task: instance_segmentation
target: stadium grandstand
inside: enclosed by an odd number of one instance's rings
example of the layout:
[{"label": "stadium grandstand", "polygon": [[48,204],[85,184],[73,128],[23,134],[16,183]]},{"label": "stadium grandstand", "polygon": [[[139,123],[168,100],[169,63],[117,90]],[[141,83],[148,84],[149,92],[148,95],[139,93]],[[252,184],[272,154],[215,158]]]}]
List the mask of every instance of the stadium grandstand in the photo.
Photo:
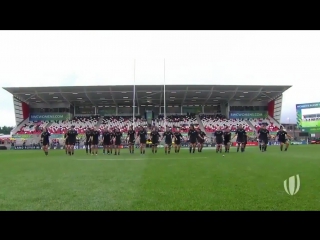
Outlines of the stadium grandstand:
[{"label": "stadium grandstand", "polygon": [[125,86],[76,86],[54,87],[9,87],[3,88],[13,95],[16,125],[11,134],[16,144],[22,141],[31,144],[36,144],[39,140],[39,135],[42,128],[47,127],[51,133],[53,139],[62,139],[63,135],[70,126],[74,125],[80,136],[84,133],[86,127],[96,127],[101,130],[105,128],[118,128],[125,133],[131,124],[135,127],[143,126],[149,129],[153,126],[157,126],[162,132],[166,127],[179,128],[185,133],[188,131],[190,124],[195,124],[210,136],[219,126],[223,129],[228,126],[233,132],[241,123],[249,134],[254,138],[256,132],[262,123],[266,123],[271,133],[279,130],[282,101],[282,93],[292,86],[215,85],[158,85],[127,85]]}]

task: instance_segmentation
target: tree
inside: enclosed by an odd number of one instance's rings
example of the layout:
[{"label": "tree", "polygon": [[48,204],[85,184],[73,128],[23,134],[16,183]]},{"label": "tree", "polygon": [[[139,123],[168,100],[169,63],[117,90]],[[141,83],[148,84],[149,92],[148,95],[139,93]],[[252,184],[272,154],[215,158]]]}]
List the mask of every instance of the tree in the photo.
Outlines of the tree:
[{"label": "tree", "polygon": [[1,127],[0,128],[0,133],[5,135],[9,135],[13,128],[14,127],[10,127],[5,126]]}]

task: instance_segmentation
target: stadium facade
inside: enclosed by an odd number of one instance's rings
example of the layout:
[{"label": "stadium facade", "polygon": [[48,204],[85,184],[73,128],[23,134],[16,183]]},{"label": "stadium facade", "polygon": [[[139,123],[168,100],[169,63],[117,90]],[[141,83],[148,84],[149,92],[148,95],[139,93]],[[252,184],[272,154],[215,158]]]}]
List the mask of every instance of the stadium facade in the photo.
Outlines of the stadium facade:
[{"label": "stadium facade", "polygon": [[249,140],[248,145],[256,146],[256,131],[260,126],[262,122],[269,124],[269,131],[274,134],[279,129],[282,104],[282,94],[292,86],[229,85],[128,85],[124,86],[114,85],[106,86],[79,86],[43,87],[3,88],[12,94],[13,98],[16,120],[16,126],[12,133],[10,141],[15,143],[15,149],[24,149],[23,144],[33,150],[39,142],[41,129],[46,126],[51,133],[52,147],[60,148],[57,144],[63,144],[63,135],[71,125],[75,125],[79,134],[80,148],[84,138],[84,129],[88,126],[100,129],[118,127],[124,134],[123,147],[125,147],[125,139],[127,128],[132,122],[134,126],[143,125],[150,130],[150,126],[157,126],[160,132],[169,126],[174,129],[179,127],[183,133],[185,141],[187,141],[187,132],[190,124],[195,124],[207,133],[206,146],[213,146],[212,133],[219,127],[223,128],[227,126],[234,132],[239,124],[245,127]]},{"label": "stadium facade", "polygon": [[292,86],[270,86],[248,85],[137,85],[115,86],[110,85],[108,86],[77,86],[55,87],[31,87],[13,88],[9,87],[4,89],[13,95],[13,99],[16,119],[16,126],[18,127],[32,115],[40,117],[46,113],[51,114],[58,113],[66,119],[77,115],[119,115],[132,115],[134,107],[136,116],[146,114],[144,112],[153,111],[155,116],[165,113],[168,115],[173,114],[202,113],[206,114],[219,113],[231,118],[245,118],[262,116],[267,115],[279,123],[281,117],[282,97],[283,92]]}]

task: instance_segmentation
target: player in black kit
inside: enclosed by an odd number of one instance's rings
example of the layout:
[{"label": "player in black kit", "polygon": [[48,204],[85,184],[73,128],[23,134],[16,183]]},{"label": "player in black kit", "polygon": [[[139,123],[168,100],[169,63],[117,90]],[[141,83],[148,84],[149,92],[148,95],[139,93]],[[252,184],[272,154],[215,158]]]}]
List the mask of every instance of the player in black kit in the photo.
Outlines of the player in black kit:
[{"label": "player in black kit", "polygon": [[145,150],[147,138],[147,133],[143,127],[141,125],[140,129],[137,134],[137,137],[139,137],[140,143],[140,152],[141,154],[145,154]]},{"label": "player in black kit", "polygon": [[217,146],[216,147],[216,153],[220,152],[221,154],[222,152],[223,136],[224,134],[222,130],[221,131],[221,127],[217,127],[219,128],[216,130],[214,134],[215,140]]},{"label": "player in black kit", "polygon": [[91,154],[93,155],[93,154],[97,155],[98,153],[98,149],[99,141],[100,133],[95,126],[93,130],[91,133],[91,142],[92,150]]},{"label": "player in black kit", "polygon": [[153,127],[152,131],[150,132],[150,136],[152,147],[152,153],[157,153],[157,147],[159,142],[159,138],[161,137],[156,127]]},{"label": "player in black kit", "polygon": [[202,129],[198,128],[197,130],[198,134],[198,140],[197,138],[198,144],[198,152],[202,152],[204,142],[205,142],[206,133],[200,130]]},{"label": "player in black kit", "polygon": [[115,153],[114,155],[120,155],[120,151],[122,140],[122,134],[118,128],[115,130],[114,137]]},{"label": "player in black kit", "polygon": [[135,135],[135,131],[134,131],[132,126],[131,125],[127,134],[127,140],[129,147],[130,154],[133,154],[134,152]]},{"label": "player in black kit", "polygon": [[67,138],[67,131],[64,135],[65,150],[66,154],[68,154],[69,142]]},{"label": "player in black kit", "polygon": [[226,129],[225,129],[223,134],[224,142],[225,149],[225,153],[229,153],[231,142],[231,133],[229,128],[227,126]]},{"label": "player in black kit", "polygon": [[91,134],[91,130],[88,126],[85,132],[85,148],[87,155],[88,153],[91,154],[91,144],[90,140]]},{"label": "player in black kit", "polygon": [[267,150],[268,138],[270,138],[271,137],[269,131],[267,130],[265,125],[262,125],[258,131],[258,138],[261,144],[260,146],[260,150],[263,152],[265,152]]},{"label": "player in black kit", "polygon": [[109,155],[111,151],[110,149],[111,147],[111,133],[106,127],[102,134],[103,150],[103,154],[105,154],[105,150],[107,149],[107,154]]},{"label": "player in black kit", "polygon": [[165,139],[165,154],[170,154],[172,143],[173,134],[170,128],[167,128],[165,132],[164,131],[161,141],[162,141],[164,137]]},{"label": "player in black kit", "polygon": [[237,151],[238,153],[241,146],[241,152],[244,152],[244,148],[245,138],[246,132],[243,128],[242,125],[239,125],[237,131],[236,129],[235,136],[232,138],[237,137],[236,142],[237,140]]},{"label": "player in black kit", "polygon": [[193,124],[192,125],[191,123],[190,128],[188,132],[189,142],[190,144],[189,149],[189,153],[191,153],[191,150],[194,154],[195,152],[196,145],[197,141],[198,135],[197,129],[196,131]]},{"label": "player in black kit", "polygon": [[287,151],[289,146],[289,143],[287,137],[291,138],[291,137],[283,128],[283,126],[281,126],[279,131],[278,131],[276,135],[278,139],[278,141],[280,144],[280,150],[283,151],[283,145],[285,145],[285,151]]},{"label": "player in black kit", "polygon": [[176,131],[174,133],[174,143],[175,153],[179,153],[180,152],[181,142],[182,139],[184,137],[182,136],[179,128],[176,128]]},{"label": "player in black kit", "polygon": [[71,126],[71,129],[68,131],[67,136],[68,141],[69,145],[68,151],[69,155],[74,155],[74,147],[76,143],[76,139],[78,134],[76,130],[75,131],[74,126]]},{"label": "player in black kit", "polygon": [[46,156],[48,155],[48,154],[49,138],[51,134],[48,132],[47,128],[44,128],[42,133],[41,135],[41,139],[43,147],[43,150]]}]

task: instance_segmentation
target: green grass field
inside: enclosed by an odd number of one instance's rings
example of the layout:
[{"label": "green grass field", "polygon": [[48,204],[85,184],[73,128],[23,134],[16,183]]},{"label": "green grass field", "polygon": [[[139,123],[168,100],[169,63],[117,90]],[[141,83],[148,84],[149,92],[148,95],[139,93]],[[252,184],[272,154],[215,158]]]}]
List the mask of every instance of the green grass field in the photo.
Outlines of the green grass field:
[{"label": "green grass field", "polygon": [[316,121],[301,121],[301,123],[302,127],[306,128],[308,127],[312,128],[313,127],[320,127],[320,120]]},{"label": "green grass field", "polygon": [[[236,153],[234,148],[224,158],[221,154],[217,154],[211,149],[206,149],[201,153],[189,154],[188,150],[184,149],[178,154],[164,155],[164,149],[159,149],[158,154],[152,154],[148,148],[146,155],[135,154],[130,156],[125,148],[120,156],[109,155],[87,156],[83,150],[77,150],[75,156],[66,156],[63,150],[52,150],[47,157],[39,150],[9,150],[0,152],[0,210],[320,210],[320,145],[299,145],[290,147],[288,152],[280,152],[278,145],[269,147],[267,152],[261,153],[257,147],[248,147],[245,153]],[[292,196],[287,194],[284,189],[284,180],[299,173],[301,184],[299,192]]]}]

